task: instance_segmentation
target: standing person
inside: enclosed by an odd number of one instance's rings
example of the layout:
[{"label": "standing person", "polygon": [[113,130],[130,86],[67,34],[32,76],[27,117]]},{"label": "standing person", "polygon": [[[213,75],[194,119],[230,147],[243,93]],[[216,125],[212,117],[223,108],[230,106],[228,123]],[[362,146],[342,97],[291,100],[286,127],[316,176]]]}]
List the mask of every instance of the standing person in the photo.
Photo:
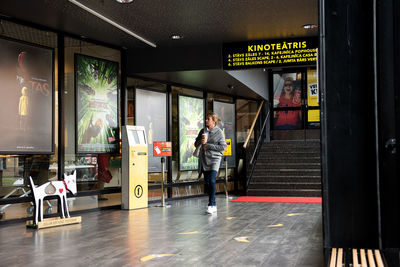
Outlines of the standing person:
[{"label": "standing person", "polygon": [[[301,120],[302,122],[301,110],[282,110],[275,113],[274,123],[275,129],[297,129],[301,128]],[[294,89],[293,79],[291,77],[287,77],[284,81],[284,83],[279,100],[278,108],[289,107],[301,107],[300,96],[300,92]]]},{"label": "standing person", "polygon": [[208,207],[205,213],[211,214],[217,212],[216,201],[215,203],[216,183],[216,178],[220,165],[223,152],[227,145],[222,130],[218,127],[214,127],[221,121],[217,114],[213,112],[209,112],[206,117],[206,128],[202,129],[199,133],[195,141],[195,147],[201,145],[200,153],[199,158],[199,167],[198,169],[199,173],[204,172],[205,188],[207,191],[209,196],[209,200]]}]

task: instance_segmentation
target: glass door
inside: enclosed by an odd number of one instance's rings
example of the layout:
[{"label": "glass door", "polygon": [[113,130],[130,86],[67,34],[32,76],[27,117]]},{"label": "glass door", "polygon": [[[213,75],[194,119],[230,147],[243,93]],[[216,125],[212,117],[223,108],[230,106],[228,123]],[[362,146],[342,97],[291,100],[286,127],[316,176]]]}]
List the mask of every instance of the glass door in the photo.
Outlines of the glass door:
[{"label": "glass door", "polygon": [[272,91],[271,100],[273,118],[271,119],[272,139],[279,140],[317,139],[319,139],[320,134],[319,130],[320,126],[320,113],[319,96],[317,72],[315,68],[288,70],[276,72],[272,72]]}]

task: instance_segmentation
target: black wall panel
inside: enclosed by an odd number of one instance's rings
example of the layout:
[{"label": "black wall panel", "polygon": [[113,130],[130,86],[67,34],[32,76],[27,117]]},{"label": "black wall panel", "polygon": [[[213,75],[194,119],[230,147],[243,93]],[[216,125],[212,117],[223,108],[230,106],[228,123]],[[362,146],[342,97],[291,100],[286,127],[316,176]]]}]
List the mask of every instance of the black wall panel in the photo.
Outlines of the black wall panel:
[{"label": "black wall panel", "polygon": [[373,12],[373,1],[357,0],[342,1],[338,0],[320,0],[321,45],[321,62],[320,71],[324,72],[321,83],[322,95],[322,131],[323,153],[324,223],[325,247],[378,247],[378,216],[376,168],[374,81]]}]

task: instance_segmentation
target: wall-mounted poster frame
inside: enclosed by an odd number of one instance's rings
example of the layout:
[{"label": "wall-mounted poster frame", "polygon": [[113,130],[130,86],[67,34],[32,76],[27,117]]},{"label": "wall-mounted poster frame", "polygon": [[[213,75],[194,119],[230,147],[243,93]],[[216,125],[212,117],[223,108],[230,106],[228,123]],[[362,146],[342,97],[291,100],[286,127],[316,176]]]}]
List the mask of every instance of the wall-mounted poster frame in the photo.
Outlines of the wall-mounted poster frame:
[{"label": "wall-mounted poster frame", "polygon": [[0,105],[2,109],[0,116],[1,123],[0,128],[2,135],[0,142],[0,154],[54,154],[54,49],[9,38],[0,37],[0,79],[2,84],[0,88]]},{"label": "wall-mounted poster frame", "polygon": [[149,149],[148,166],[148,170],[150,173],[161,172],[161,162],[160,158],[154,157],[153,145],[153,141],[167,141],[167,93],[143,88],[135,88],[135,125],[144,126],[147,134]]},{"label": "wall-mounted poster frame", "polygon": [[118,87],[119,83],[119,79],[118,75],[119,71],[118,62],[110,61],[81,54],[75,54],[74,62],[75,82],[75,145],[77,154],[87,154],[114,153],[118,152],[119,146],[119,92]]},{"label": "wall-mounted poster frame", "polygon": [[[213,112],[217,114],[220,118],[222,122],[218,125],[222,130],[225,135],[225,139],[231,139],[231,144],[236,144],[236,135],[235,112],[235,103],[226,102],[215,100],[213,100]],[[235,148],[235,145],[232,146],[232,156],[227,156],[228,168],[236,168],[236,161],[235,157],[236,153]],[[224,161],[221,161],[221,168],[225,167]]]},{"label": "wall-mounted poster frame", "polygon": [[194,145],[195,139],[200,131],[204,126],[204,111],[205,107],[203,98],[196,97],[178,94],[178,124],[179,148],[178,152],[179,162],[179,170],[184,171],[197,170],[198,166],[198,158],[194,157],[193,153],[195,149]]}]

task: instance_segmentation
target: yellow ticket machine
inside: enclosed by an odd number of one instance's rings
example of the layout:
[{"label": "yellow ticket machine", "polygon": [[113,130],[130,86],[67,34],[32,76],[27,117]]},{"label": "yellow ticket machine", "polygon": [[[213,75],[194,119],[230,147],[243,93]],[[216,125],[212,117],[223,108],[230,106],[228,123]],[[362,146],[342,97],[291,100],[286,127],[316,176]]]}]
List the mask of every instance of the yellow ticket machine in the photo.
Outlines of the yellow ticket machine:
[{"label": "yellow ticket machine", "polygon": [[143,126],[122,126],[122,189],[121,187],[122,194],[122,209],[126,209],[128,210],[148,207],[148,147],[145,129]]}]

